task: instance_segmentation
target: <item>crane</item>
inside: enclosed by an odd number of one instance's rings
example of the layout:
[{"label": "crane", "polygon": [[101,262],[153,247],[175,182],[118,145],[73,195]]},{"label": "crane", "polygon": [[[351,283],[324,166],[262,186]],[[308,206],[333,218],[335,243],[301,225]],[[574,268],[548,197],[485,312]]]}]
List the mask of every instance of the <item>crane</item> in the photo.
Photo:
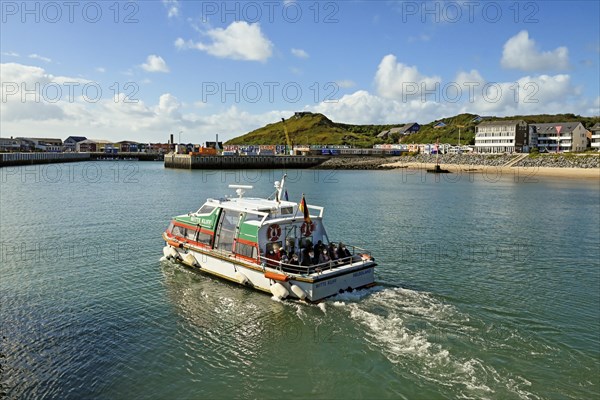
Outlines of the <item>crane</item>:
[{"label": "crane", "polygon": [[[286,138],[286,155],[291,154],[291,151],[293,151],[293,147],[290,139],[284,118],[281,118],[283,124],[285,136]],[[288,147],[290,151],[290,152],[287,151]]]}]

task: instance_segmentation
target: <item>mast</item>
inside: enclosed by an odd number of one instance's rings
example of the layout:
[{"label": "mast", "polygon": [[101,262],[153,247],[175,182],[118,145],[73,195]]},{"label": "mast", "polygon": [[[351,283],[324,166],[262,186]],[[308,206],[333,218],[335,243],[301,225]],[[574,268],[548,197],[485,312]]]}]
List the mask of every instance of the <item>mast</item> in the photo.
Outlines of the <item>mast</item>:
[{"label": "mast", "polygon": [[276,181],[274,184],[276,191],[277,196],[276,197],[277,201],[280,202],[282,198],[283,192],[284,194],[285,180],[287,174],[284,174],[281,181]]}]

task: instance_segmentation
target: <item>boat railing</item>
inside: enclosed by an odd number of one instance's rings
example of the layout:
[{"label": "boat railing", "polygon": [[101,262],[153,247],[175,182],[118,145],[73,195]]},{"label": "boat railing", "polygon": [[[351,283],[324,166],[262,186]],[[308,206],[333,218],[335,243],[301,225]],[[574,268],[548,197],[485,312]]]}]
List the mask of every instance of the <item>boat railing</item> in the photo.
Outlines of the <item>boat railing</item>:
[{"label": "boat railing", "polygon": [[350,256],[334,259],[322,263],[307,265],[309,266],[303,265],[286,263],[279,260],[271,259],[264,256],[260,256],[259,259],[262,265],[277,269],[281,272],[285,272],[297,274],[307,274],[320,273],[324,271],[327,271],[356,262],[364,261],[372,258],[370,251],[356,246],[346,245],[346,247],[350,249]]}]

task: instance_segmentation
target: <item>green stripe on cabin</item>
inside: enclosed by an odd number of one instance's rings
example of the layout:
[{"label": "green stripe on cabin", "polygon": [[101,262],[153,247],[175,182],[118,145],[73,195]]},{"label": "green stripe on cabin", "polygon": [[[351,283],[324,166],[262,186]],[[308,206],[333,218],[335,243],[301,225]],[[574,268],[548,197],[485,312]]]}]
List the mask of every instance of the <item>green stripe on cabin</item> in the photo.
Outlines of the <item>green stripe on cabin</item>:
[{"label": "green stripe on cabin", "polygon": [[240,225],[239,234],[239,238],[250,241],[255,242],[259,241],[258,240],[258,233],[259,227],[243,222]]},{"label": "green stripe on cabin", "polygon": [[192,216],[187,215],[175,217],[175,220],[189,225],[195,226],[200,225],[204,228],[214,231],[215,227],[218,217],[219,213],[219,209],[215,209],[212,213],[208,215]]}]

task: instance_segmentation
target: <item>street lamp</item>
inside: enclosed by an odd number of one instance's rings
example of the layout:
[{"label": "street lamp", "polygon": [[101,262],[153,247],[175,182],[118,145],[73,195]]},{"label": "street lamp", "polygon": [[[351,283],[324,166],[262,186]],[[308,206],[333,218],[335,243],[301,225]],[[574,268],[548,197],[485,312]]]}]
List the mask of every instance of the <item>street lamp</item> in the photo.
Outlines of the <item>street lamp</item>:
[{"label": "street lamp", "polygon": [[179,142],[177,143],[181,144],[181,135],[183,132],[184,131],[179,131],[178,136],[179,134]]}]

